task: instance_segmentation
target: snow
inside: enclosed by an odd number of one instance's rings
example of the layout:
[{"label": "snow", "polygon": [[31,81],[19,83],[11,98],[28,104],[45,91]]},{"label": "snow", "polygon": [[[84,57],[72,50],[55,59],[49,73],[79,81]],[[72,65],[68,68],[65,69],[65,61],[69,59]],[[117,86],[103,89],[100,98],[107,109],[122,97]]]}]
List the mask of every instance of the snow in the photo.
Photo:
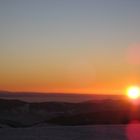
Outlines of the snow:
[{"label": "snow", "polygon": [[93,126],[49,126],[43,127],[45,126],[40,127],[22,128],[0,128],[0,140],[127,140],[126,135],[126,127],[128,126],[122,125],[95,125]]}]

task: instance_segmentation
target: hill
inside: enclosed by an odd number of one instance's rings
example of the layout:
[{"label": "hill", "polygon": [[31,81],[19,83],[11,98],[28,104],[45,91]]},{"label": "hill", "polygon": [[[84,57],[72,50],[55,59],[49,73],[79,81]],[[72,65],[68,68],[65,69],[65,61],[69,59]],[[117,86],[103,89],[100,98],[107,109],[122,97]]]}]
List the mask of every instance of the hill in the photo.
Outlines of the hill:
[{"label": "hill", "polygon": [[[42,102],[38,103],[34,102],[28,102],[17,100],[0,99],[0,126],[6,125],[12,127],[29,127],[42,124],[65,125],[80,125],[101,124],[123,124],[128,123],[130,119],[131,109],[131,103],[126,100],[101,100],[99,101],[95,100],[77,103],[59,102]],[[140,117],[140,112],[139,115]]]}]

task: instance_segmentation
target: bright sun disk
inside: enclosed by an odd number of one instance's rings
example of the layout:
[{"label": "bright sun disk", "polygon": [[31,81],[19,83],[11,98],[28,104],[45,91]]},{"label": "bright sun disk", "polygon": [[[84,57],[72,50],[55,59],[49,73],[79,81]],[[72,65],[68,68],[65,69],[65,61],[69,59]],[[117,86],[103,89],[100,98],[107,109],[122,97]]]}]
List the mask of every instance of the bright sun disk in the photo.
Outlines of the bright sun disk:
[{"label": "bright sun disk", "polygon": [[128,88],[128,89],[127,93],[129,98],[134,99],[136,99],[140,97],[140,91],[139,87],[132,87]]}]

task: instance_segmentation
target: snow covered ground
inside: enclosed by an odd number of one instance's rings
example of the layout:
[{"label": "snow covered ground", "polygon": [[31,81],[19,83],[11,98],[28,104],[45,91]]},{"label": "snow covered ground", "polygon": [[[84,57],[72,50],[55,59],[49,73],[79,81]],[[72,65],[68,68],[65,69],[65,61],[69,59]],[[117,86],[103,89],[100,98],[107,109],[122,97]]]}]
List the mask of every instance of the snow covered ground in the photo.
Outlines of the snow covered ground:
[{"label": "snow covered ground", "polygon": [[126,135],[126,126],[124,125],[96,125],[92,126],[53,126],[41,127],[23,128],[0,128],[0,140],[127,140]]}]

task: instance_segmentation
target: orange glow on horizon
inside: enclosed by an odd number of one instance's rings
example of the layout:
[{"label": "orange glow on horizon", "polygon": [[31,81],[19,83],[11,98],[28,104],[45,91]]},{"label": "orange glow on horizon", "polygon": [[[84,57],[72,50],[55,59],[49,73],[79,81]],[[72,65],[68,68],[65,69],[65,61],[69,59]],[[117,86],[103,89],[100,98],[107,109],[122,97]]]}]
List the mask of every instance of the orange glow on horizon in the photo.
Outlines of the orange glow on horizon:
[{"label": "orange glow on horizon", "polygon": [[[15,91],[34,92],[51,93],[78,93],[83,94],[87,93],[92,94],[121,94],[123,95],[127,92],[123,89],[125,89],[126,85],[130,85],[130,83],[134,83],[134,84],[136,83],[132,81],[134,80],[127,80],[127,83],[125,79],[124,81],[114,83],[113,80],[111,84],[111,82],[99,82],[89,83],[89,85],[85,84],[78,85],[78,83],[66,82],[59,82],[51,83],[43,81],[36,81],[33,83],[32,81],[27,83],[26,82],[22,83],[23,82],[15,83],[9,83],[1,84],[0,89],[0,90]],[[129,82],[130,81],[132,82]]]},{"label": "orange glow on horizon", "polygon": [[[114,86],[110,87],[110,83],[109,85],[96,85],[92,87],[70,87],[72,88],[68,87],[52,87],[54,86],[47,88],[47,86],[6,86],[0,87],[0,90],[15,91],[31,92],[35,92],[50,93],[72,93],[70,94],[76,93],[83,94],[87,93],[92,94],[117,94],[115,93],[119,94],[123,93],[123,88],[119,89],[118,86]],[[120,90],[115,90],[118,89]]]}]

